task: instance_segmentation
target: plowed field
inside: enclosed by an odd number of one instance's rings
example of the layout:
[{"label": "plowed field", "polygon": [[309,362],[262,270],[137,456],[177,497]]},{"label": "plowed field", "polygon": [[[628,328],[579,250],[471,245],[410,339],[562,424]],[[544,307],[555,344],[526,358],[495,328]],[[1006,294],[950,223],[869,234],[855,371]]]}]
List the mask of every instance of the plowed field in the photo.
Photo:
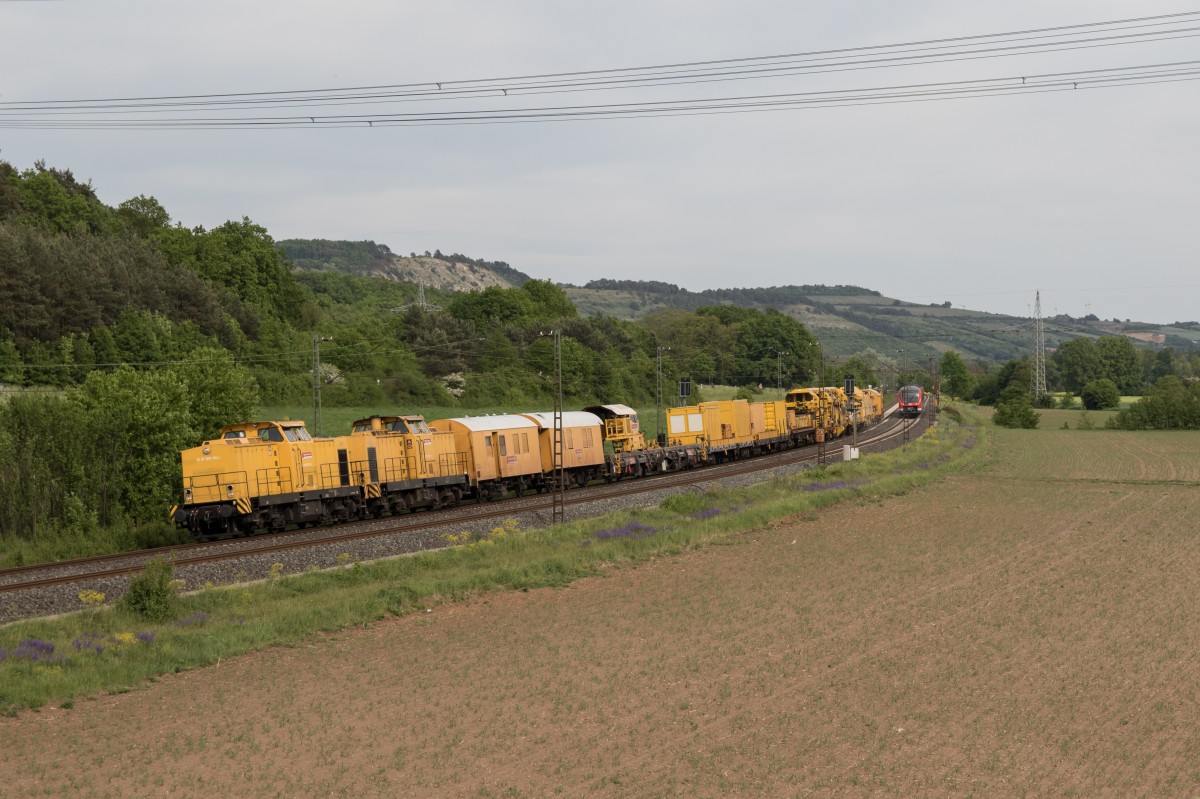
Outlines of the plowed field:
[{"label": "plowed field", "polygon": [[612,796],[1183,797],[1200,795],[1200,496],[1196,460],[1200,436],[997,430],[994,456],[984,469],[882,502],[845,504],[806,519],[789,519],[715,547],[553,590],[492,596],[488,601],[448,606],[160,680],[142,690],[0,721],[0,785],[5,795],[134,796],[300,796],[475,797]]}]

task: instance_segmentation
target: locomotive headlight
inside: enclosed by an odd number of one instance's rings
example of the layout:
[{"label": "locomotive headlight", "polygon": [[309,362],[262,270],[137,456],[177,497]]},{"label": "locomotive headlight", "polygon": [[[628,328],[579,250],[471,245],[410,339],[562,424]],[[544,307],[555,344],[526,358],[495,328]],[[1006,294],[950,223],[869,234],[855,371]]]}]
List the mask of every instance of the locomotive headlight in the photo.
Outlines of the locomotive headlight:
[{"label": "locomotive headlight", "polygon": [[234,497],[234,489],[232,485],[228,485],[226,491],[227,489],[227,497],[231,499]]},{"label": "locomotive headlight", "polygon": [[207,446],[204,446],[202,450],[203,454],[208,455],[211,451],[211,447]]},{"label": "locomotive headlight", "polygon": [[185,491],[185,502],[191,502],[192,498],[192,489],[188,488]]}]

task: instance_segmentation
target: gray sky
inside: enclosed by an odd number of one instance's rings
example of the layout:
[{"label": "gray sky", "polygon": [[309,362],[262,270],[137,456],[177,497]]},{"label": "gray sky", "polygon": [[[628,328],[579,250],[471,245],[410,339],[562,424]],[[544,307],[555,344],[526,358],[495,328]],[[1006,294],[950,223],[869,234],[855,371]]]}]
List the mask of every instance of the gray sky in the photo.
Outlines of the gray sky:
[{"label": "gray sky", "polygon": [[[182,225],[211,227],[246,215],[281,238],[374,239],[400,253],[438,249],[505,262],[535,277],[580,284],[597,277],[663,280],[691,289],[847,282],[906,299],[1029,316],[1039,288],[1044,312],[1163,322],[1200,319],[1197,219],[1200,158],[1200,81],[1184,81],[941,101],[591,121],[446,126],[185,130],[13,129],[15,113],[0,105],[0,158],[23,170],[39,159],[92,181],[102,200],[113,205],[138,194],[154,195]],[[510,2],[205,2],[0,0],[0,103],[302,90],[519,76],[803,53],[1199,11],[1200,5],[1069,0],[856,2],[643,0],[588,4],[529,0]],[[258,115],[475,110],[673,100],[854,89],[1127,67],[1200,59],[1200,37],[999,58],[691,85],[319,109],[254,111]],[[1177,35],[1200,33],[1199,17],[1176,24]]]}]

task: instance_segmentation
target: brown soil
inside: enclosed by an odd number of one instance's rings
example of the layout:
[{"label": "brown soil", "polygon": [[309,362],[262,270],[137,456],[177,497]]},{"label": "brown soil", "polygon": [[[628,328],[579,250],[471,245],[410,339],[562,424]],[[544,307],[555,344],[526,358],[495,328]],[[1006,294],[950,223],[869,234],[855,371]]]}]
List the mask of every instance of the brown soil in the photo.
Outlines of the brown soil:
[{"label": "brown soil", "polygon": [[160,681],[135,692],[0,721],[0,794],[90,796],[472,796],[896,796],[1065,797],[1195,796],[1200,790],[1199,647],[1200,547],[1195,486],[1013,481],[1000,466],[981,476],[960,477],[882,503],[845,504],[812,520],[791,520],[741,537],[733,543],[576,583],[568,589],[499,595],[321,638],[303,647],[263,652]]}]

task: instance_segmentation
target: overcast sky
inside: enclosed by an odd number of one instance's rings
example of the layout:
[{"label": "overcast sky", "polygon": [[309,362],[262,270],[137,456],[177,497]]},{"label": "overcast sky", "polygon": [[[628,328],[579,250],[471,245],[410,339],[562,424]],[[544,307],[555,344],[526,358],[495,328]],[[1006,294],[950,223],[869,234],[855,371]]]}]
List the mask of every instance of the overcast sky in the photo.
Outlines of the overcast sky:
[{"label": "overcast sky", "polygon": [[861,2],[644,0],[583,4],[559,0],[494,2],[204,2],[0,0],[0,158],[23,170],[39,159],[92,182],[102,200],[113,205],[140,194],[153,195],[182,225],[211,227],[246,215],[280,238],[373,239],[402,254],[437,249],[506,262],[535,277],[579,284],[598,277],[662,280],[691,289],[816,283],[861,285],[901,299],[1030,316],[1037,288],[1044,312],[1163,322],[1199,319],[1200,81],[1188,80],[938,101],[543,123],[419,126],[316,124],[325,114],[495,110],[829,91],[1111,69],[1200,59],[1200,16],[1176,21],[1172,40],[921,65],[646,88],[300,109],[202,112],[204,116],[313,114],[312,127],[130,130],[13,128],[52,115],[11,109],[33,101],[291,91],[525,76],[791,54],[1075,25],[1200,10],[1178,3],[1032,0],[971,4],[955,0],[865,0]]}]

